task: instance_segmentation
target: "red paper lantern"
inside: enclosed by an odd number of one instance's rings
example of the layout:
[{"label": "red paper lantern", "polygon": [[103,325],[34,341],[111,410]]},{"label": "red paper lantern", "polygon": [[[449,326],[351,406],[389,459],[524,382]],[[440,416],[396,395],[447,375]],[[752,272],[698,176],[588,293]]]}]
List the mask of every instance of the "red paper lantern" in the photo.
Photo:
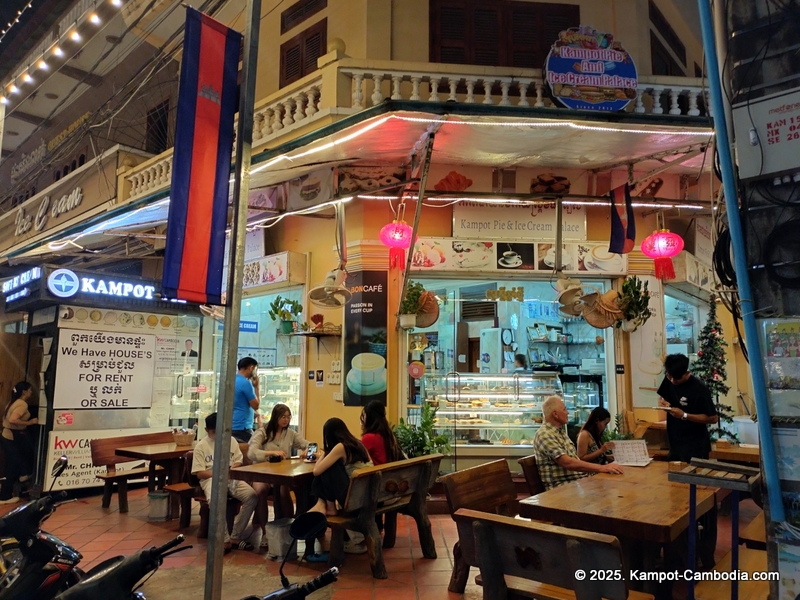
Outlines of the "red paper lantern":
[{"label": "red paper lantern", "polygon": [[404,220],[394,220],[393,222],[386,225],[380,230],[379,237],[380,241],[390,249],[389,264],[390,269],[399,266],[402,271],[405,267],[405,252],[411,245],[411,240],[413,229]]},{"label": "red paper lantern", "polygon": [[654,259],[656,277],[662,280],[669,280],[675,278],[675,273],[672,258],[680,253],[684,247],[683,239],[678,235],[665,229],[653,232],[654,233],[643,240],[641,244],[641,251],[647,256]]}]

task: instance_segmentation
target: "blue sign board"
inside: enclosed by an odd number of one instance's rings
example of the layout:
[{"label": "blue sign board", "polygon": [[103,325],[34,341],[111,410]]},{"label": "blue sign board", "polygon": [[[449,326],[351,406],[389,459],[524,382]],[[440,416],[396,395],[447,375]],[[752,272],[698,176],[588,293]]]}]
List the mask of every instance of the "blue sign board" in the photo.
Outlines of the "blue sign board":
[{"label": "blue sign board", "polygon": [[[239,321],[239,331],[249,333],[258,333],[259,325],[257,321]],[[219,330],[223,330],[223,323],[218,323],[217,328]]]},{"label": "blue sign board", "polygon": [[635,98],[638,81],[636,67],[631,57],[611,34],[598,32],[587,25],[562,31],[552,47],[545,64],[547,82],[554,100],[570,109],[609,111],[621,111]]}]

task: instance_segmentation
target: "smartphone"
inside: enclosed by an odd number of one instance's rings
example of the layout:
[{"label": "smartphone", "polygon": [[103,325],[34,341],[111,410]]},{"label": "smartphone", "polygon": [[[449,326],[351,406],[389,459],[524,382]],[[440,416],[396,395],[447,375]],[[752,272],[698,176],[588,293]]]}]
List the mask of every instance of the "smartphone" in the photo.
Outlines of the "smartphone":
[{"label": "smartphone", "polygon": [[318,448],[318,445],[315,443],[310,443],[308,447],[305,460],[310,461],[315,460]]}]

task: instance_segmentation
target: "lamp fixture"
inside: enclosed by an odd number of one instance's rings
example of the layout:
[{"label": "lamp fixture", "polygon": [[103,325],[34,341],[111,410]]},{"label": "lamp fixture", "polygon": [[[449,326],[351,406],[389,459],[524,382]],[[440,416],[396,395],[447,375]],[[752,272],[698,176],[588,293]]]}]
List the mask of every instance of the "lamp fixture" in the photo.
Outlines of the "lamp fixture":
[{"label": "lamp fixture", "polygon": [[31,83],[34,81],[30,74],[26,72],[27,73],[23,74],[22,78],[25,83]]},{"label": "lamp fixture", "polygon": [[77,30],[73,30],[70,35],[71,40],[76,42],[80,42],[82,38],[81,37]]},{"label": "lamp fixture", "polygon": [[642,241],[641,246],[642,253],[649,257],[654,259],[655,271],[656,276],[663,281],[670,280],[675,278],[675,273],[672,258],[680,253],[684,247],[684,240],[677,234],[673,233],[666,229],[656,231]]},{"label": "lamp fixture", "polygon": [[9,87],[8,89],[10,93],[15,94],[21,93],[18,87],[14,84],[12,83]]},{"label": "lamp fixture", "polygon": [[64,55],[63,51],[60,47],[56,45],[53,49],[53,55],[58,57],[62,57]]},{"label": "lamp fixture", "polygon": [[49,67],[46,62],[42,59],[40,59],[37,64],[37,68],[41,70],[47,70],[50,68]]},{"label": "lamp fixture", "polygon": [[9,101],[7,97],[5,96],[0,96],[0,104],[1,104],[5,105],[9,103]]},{"label": "lamp fixture", "polygon": [[111,4],[116,7],[121,7],[123,3],[122,0],[111,0]]},{"label": "lamp fixture", "polygon": [[411,247],[413,230],[403,219],[405,204],[401,204],[398,210],[397,218],[390,223],[382,227],[379,234],[379,238],[382,243],[389,248],[389,268],[391,269],[399,266],[402,271],[405,267],[405,252]]},{"label": "lamp fixture", "polygon": [[101,21],[99,17],[96,13],[92,13],[89,18],[90,22],[96,25],[100,25]]}]

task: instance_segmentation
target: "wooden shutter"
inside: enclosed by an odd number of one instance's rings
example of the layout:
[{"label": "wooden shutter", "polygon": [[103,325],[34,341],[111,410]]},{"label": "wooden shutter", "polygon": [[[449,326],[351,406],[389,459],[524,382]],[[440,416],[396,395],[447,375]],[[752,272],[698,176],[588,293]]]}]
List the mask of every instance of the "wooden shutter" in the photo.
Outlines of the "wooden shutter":
[{"label": "wooden shutter", "polygon": [[510,8],[510,27],[508,28],[511,46],[509,54],[509,66],[523,68],[541,68],[543,64],[539,61],[539,45],[545,42],[539,35],[541,28],[541,12],[536,5],[531,3],[513,2]]},{"label": "wooden shutter", "polygon": [[281,34],[285,33],[297,26],[318,12],[327,7],[327,0],[300,0],[281,13]]},{"label": "wooden shutter", "polygon": [[506,64],[504,48],[501,42],[504,37],[502,33],[503,20],[501,11],[502,5],[495,2],[495,6],[485,6],[485,3],[479,3],[471,8],[472,41],[471,48],[473,54],[469,57],[471,64],[493,66]]},{"label": "wooden shutter", "polygon": [[458,64],[469,64],[468,43],[469,39],[468,26],[468,8],[466,0],[432,0],[430,6],[430,19],[431,23],[430,40],[430,54],[432,62]]},{"label": "wooden shutter", "polygon": [[327,19],[323,19],[281,45],[280,50],[280,79],[279,86],[283,87],[311,73],[317,69],[317,59],[325,53],[327,46]]},{"label": "wooden shutter", "polygon": [[537,61],[537,67],[542,67],[553,43],[558,39],[559,33],[572,27],[580,27],[580,7],[576,5],[542,3],[539,5],[541,12]]}]

